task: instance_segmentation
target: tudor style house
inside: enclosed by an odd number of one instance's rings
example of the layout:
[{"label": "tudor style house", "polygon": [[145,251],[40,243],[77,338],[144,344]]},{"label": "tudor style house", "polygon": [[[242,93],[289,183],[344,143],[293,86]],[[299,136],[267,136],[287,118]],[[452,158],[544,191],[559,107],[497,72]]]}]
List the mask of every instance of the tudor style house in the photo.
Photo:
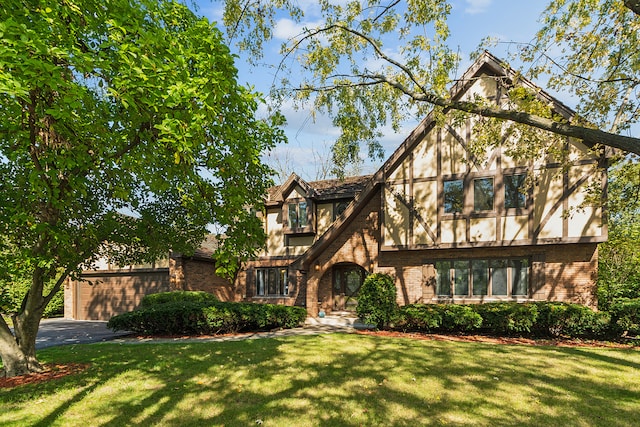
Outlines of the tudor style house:
[{"label": "tudor style house", "polygon": [[[237,284],[242,290],[242,300],[303,305],[313,317],[320,311],[347,310],[355,308],[359,288],[367,274],[375,272],[389,273],[396,279],[399,304],[445,302],[456,303],[549,300],[595,305],[594,285],[597,272],[597,244],[606,240],[607,232],[600,206],[586,205],[585,193],[588,185],[606,186],[605,160],[592,152],[589,143],[563,139],[557,152],[570,158],[569,166],[550,155],[544,162],[518,161],[501,148],[494,149],[481,158],[467,149],[475,134],[470,120],[458,125],[440,123],[431,115],[424,119],[374,175],[336,180],[307,182],[295,174],[269,194],[263,218],[268,237],[265,252],[239,275]],[[492,55],[484,53],[450,91],[455,100],[464,100],[479,95],[499,105],[507,105],[506,94],[516,75]],[[531,89],[561,117],[570,118],[573,112],[527,80],[519,78],[518,83]]]},{"label": "tudor style house", "polygon": [[[480,155],[469,147],[476,136],[472,121],[437,120],[433,113],[424,119],[374,175],[310,182],[294,174],[269,192],[262,218],[267,239],[263,253],[243,267],[232,284],[214,275],[215,264],[210,251],[198,251],[192,258],[172,253],[159,286],[152,286],[131,273],[113,272],[100,276],[113,290],[71,282],[64,290],[69,313],[86,313],[90,319],[117,313],[120,307],[134,308],[144,293],[172,289],[207,290],[226,300],[274,303],[305,306],[310,316],[355,308],[360,287],[366,275],[378,271],[395,277],[399,304],[422,303],[479,303],[491,301],[569,301],[595,306],[595,282],[597,271],[597,244],[608,239],[600,205],[587,204],[586,187],[597,185],[606,190],[606,159],[591,151],[589,142],[548,137],[555,150],[543,161],[518,161],[502,146]],[[463,100],[478,96],[508,109],[507,94],[517,75],[489,53],[483,53],[451,90],[452,99]],[[552,107],[556,115],[569,119],[574,112],[530,82],[518,76],[516,83],[534,90],[539,100]],[[129,295],[131,278],[137,286],[129,304],[122,304],[117,295]],[[101,305],[99,298],[106,298],[110,307]],[[570,160],[562,163],[557,155]]]}]

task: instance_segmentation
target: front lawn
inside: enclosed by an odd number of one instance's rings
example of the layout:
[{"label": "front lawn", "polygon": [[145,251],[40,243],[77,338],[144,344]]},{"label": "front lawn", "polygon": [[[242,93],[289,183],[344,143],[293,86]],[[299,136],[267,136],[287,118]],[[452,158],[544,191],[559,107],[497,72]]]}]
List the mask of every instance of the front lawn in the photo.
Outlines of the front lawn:
[{"label": "front lawn", "polygon": [[100,344],[53,347],[38,353],[44,363],[91,363],[84,372],[47,382],[0,390],[0,426],[102,426],[106,425],[229,426],[379,426],[456,425],[479,426],[519,425],[542,426],[627,426],[637,422],[640,411],[640,351],[632,349],[539,347],[535,346],[420,340],[352,334],[330,334],[229,342],[162,344]]}]

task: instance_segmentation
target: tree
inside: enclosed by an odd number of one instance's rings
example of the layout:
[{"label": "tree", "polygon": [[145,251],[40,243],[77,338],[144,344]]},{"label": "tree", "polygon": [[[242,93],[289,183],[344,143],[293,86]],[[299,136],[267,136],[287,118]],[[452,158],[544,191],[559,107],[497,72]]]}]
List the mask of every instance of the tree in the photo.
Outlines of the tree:
[{"label": "tree", "polygon": [[[620,116],[619,126],[606,130],[597,129],[607,111],[599,111],[600,117],[578,114],[569,120],[552,115],[549,110],[529,101],[530,94],[517,90],[510,94],[515,108],[507,109],[479,100],[463,101],[451,98],[447,89],[460,59],[447,44],[448,34],[447,18],[451,8],[447,0],[396,0],[363,2],[359,0],[332,3],[326,0],[320,2],[322,17],[320,24],[305,29],[282,47],[283,59],[279,67],[281,73],[288,67],[295,70],[294,74],[284,74],[281,96],[295,95],[301,101],[313,101],[315,108],[328,112],[342,133],[332,149],[338,168],[358,158],[360,143],[365,143],[373,156],[382,156],[378,141],[380,125],[390,122],[395,128],[411,114],[423,118],[428,110],[447,111],[453,110],[516,123],[558,135],[584,140],[588,145],[603,145],[640,154],[640,138],[620,134],[625,128]],[[548,37],[577,53],[572,60],[569,51],[565,57],[579,67],[581,63],[594,72],[606,71],[614,51],[620,55],[618,64],[625,64],[617,76],[602,81],[610,91],[618,92],[617,103],[612,105],[610,112],[618,107],[628,124],[633,123],[637,108],[637,91],[625,92],[624,88],[635,87],[640,80],[637,47],[637,31],[640,21],[635,0],[553,0],[545,14],[546,26],[541,31],[538,44]],[[266,2],[247,2],[240,0],[226,0],[224,19],[229,36],[254,55],[259,55],[263,40],[270,37],[277,11],[285,8],[298,23],[303,19],[303,11],[285,0]],[[567,37],[578,35],[590,40],[598,55],[589,56],[590,48],[582,49],[579,40]],[[587,101],[579,80],[584,76],[577,76],[572,83],[580,97]],[[556,61],[555,75],[565,75],[569,71]],[[575,32],[561,31],[561,25],[576,26]],[[538,49],[526,47],[525,56]],[[616,49],[614,45],[625,37],[629,37]],[[594,32],[580,32],[593,27]],[[601,91],[590,92],[597,97]],[[573,16],[580,10],[577,21]],[[534,75],[540,75],[534,66]]]},{"label": "tree", "polygon": [[111,1],[65,0],[58,2],[7,0],[0,5],[0,189],[0,280],[19,280],[28,276],[31,285],[18,311],[12,314],[14,333],[0,316],[0,354],[7,377],[42,369],[35,352],[35,338],[43,310],[69,277],[102,256],[119,265],[152,260],[165,255],[169,249],[189,253],[200,243],[210,223],[225,235],[217,258],[228,273],[233,271],[234,262],[255,252],[265,239],[259,220],[246,206],[259,206],[270,183],[270,170],[259,161],[261,152],[284,140],[280,117],[259,121],[255,116],[260,96],[237,84],[233,58],[219,30],[181,4],[164,0]]}]

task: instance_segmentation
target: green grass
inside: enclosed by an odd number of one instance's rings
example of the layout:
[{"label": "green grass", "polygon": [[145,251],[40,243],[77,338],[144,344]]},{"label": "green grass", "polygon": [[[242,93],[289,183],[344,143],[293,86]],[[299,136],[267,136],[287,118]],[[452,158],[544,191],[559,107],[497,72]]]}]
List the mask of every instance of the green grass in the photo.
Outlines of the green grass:
[{"label": "green grass", "polygon": [[0,426],[105,426],[136,425],[197,426],[252,426],[260,423],[264,426],[409,426],[453,425],[476,426],[524,425],[537,426],[629,426],[640,421],[640,351],[631,349],[564,348],[414,340],[403,338],[387,338],[350,334],[331,334],[231,342],[160,344],[101,344],[64,346],[40,351],[39,356],[43,362],[91,362],[91,367],[82,373],[41,384],[0,390]]}]

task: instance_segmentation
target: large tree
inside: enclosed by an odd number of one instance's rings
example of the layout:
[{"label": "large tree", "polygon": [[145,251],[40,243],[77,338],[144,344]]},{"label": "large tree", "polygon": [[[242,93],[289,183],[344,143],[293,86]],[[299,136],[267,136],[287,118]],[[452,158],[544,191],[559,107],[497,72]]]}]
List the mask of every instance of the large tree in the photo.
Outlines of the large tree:
[{"label": "large tree", "polygon": [[[556,117],[543,105],[530,102],[530,94],[517,90],[511,93],[514,108],[507,109],[479,100],[463,101],[451,98],[447,90],[459,63],[458,55],[448,44],[449,29],[446,22],[452,6],[445,0],[383,0],[335,2],[329,0],[319,1],[321,18],[311,22],[305,21],[304,10],[287,0],[261,1],[226,0],[224,18],[229,37],[256,57],[260,55],[263,40],[270,39],[280,9],[286,10],[291,18],[305,26],[300,34],[282,45],[283,58],[278,67],[283,83],[275,93],[288,98],[293,95],[303,102],[312,101],[315,108],[329,113],[342,132],[333,148],[335,164],[341,166],[358,158],[360,144],[365,143],[371,154],[381,156],[381,146],[377,143],[382,125],[390,123],[396,127],[410,116],[422,117],[431,109],[463,112],[520,124],[547,132],[584,140],[591,145],[604,145],[640,154],[640,138],[623,134],[637,119],[638,92],[636,88],[640,79],[638,55],[638,2],[634,0],[552,0],[543,17],[544,25],[534,46],[523,46],[525,58],[531,61],[533,77],[544,71],[558,77],[557,81],[571,85],[580,102],[579,114],[569,120]],[[588,107],[590,101],[598,101],[596,106]],[[618,125],[602,127],[607,121]],[[557,47],[552,56],[548,48]]]},{"label": "large tree", "polygon": [[233,261],[252,254],[264,239],[261,224],[246,206],[259,206],[270,181],[270,170],[260,161],[260,154],[284,139],[279,119],[260,120],[255,117],[260,97],[237,83],[233,56],[223,42],[222,32],[180,3],[162,0],[62,0],[58,1],[6,0],[0,3],[0,261],[0,281],[29,280],[30,285],[19,309],[12,314],[13,331],[0,315],[0,354],[7,377],[42,369],[35,352],[35,338],[44,308],[67,279],[100,256],[120,264],[148,261],[165,255],[171,249],[187,253],[200,243],[210,224],[225,234],[217,261]]}]

